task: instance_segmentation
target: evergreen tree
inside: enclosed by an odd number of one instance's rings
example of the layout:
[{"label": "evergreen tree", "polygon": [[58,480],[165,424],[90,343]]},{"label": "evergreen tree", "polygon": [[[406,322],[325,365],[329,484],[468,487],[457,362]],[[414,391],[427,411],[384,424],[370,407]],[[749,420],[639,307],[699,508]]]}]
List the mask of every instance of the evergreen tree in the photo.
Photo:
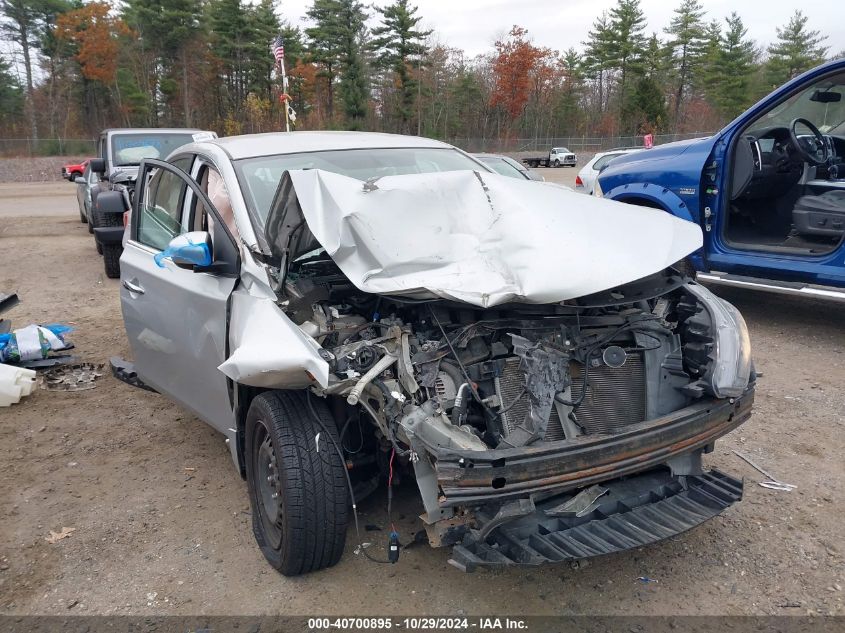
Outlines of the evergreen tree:
[{"label": "evergreen tree", "polygon": [[337,18],[338,26],[337,30],[340,37],[340,62],[341,74],[340,89],[349,126],[354,130],[360,127],[367,112],[370,84],[364,57],[365,43],[365,22],[368,17],[364,9],[364,5],[357,0],[338,0],[339,10]]},{"label": "evergreen tree", "polygon": [[339,0],[315,0],[305,15],[316,24],[311,27],[305,29],[312,60],[321,67],[320,76],[326,78],[327,88],[327,107],[329,120],[334,117],[334,84],[339,70],[341,51],[340,31],[338,22]]},{"label": "evergreen tree", "polygon": [[50,27],[57,13],[68,9],[71,5],[63,0],[0,0],[0,36],[19,45],[22,55],[26,81],[25,104],[30,125],[30,129],[33,140],[38,138],[37,118],[34,108],[33,99],[35,88],[33,69],[36,65],[36,54],[51,40]]},{"label": "evergreen tree", "polygon": [[281,35],[285,46],[286,67],[291,67],[290,60],[301,55],[301,41],[298,29],[292,28],[287,24],[281,25],[274,9],[273,0],[261,0],[257,4],[248,6],[247,22],[251,36],[246,52],[248,61],[247,70],[248,86],[249,90],[270,100],[272,90],[271,77],[276,61],[270,53],[270,43],[274,41],[277,35]]},{"label": "evergreen tree", "polygon": [[619,71],[618,86],[618,97],[620,108],[624,107],[630,77],[641,73],[641,60],[645,43],[644,31],[646,22],[645,16],[640,6],[640,0],[617,0],[617,4],[610,12],[610,30],[612,37],[610,44],[610,51],[612,66]]},{"label": "evergreen tree", "polygon": [[598,112],[604,112],[606,108],[606,92],[607,75],[612,70],[613,56],[612,50],[614,35],[611,29],[608,14],[604,12],[594,21],[592,30],[588,34],[588,40],[584,42],[585,50],[582,65],[585,75],[595,81],[598,93]]},{"label": "evergreen tree", "polygon": [[673,18],[664,32],[671,37],[667,45],[671,52],[675,66],[676,78],[675,98],[673,118],[674,124],[677,126],[684,100],[689,88],[705,42],[703,17],[705,12],[699,0],[682,0],[681,5],[675,9]]},{"label": "evergreen tree", "polygon": [[747,30],[738,14],[734,12],[725,19],[726,28],[721,38],[721,43],[718,66],[720,70],[720,79],[714,99],[721,112],[729,118],[735,117],[747,108],[753,100],[750,88],[755,53],[753,41],[746,38]]},{"label": "evergreen tree", "polygon": [[394,4],[377,9],[382,17],[382,25],[372,30],[373,39],[370,45],[376,54],[377,67],[393,72],[398,82],[398,87],[400,95],[397,109],[397,113],[401,123],[401,131],[407,133],[417,95],[418,83],[411,70],[414,65],[419,69],[428,51],[424,41],[432,32],[431,30],[418,30],[418,24],[422,18],[417,15],[417,7],[410,5],[408,0],[396,0]]},{"label": "evergreen tree", "polygon": [[222,115],[238,108],[243,104],[248,89],[247,66],[248,61],[247,50],[250,45],[252,33],[247,9],[241,0],[212,0],[207,6],[208,23],[211,29],[212,53],[220,60],[221,78],[224,83],[227,106]]},{"label": "evergreen tree", "polygon": [[722,36],[721,23],[717,20],[713,19],[704,26],[702,52],[695,70],[695,83],[709,99],[715,92],[720,76],[719,68]]},{"label": "evergreen tree", "polygon": [[[200,0],[125,0],[124,19],[131,28],[137,32],[142,41],[142,46],[152,57],[154,66],[150,82],[150,97],[156,119],[158,114],[158,95],[160,90],[167,100],[172,100],[181,89],[183,116],[186,127],[191,125],[190,96],[188,61],[194,38],[200,33],[201,5]],[[181,88],[177,76],[180,70],[181,74]]]},{"label": "evergreen tree", "polygon": [[624,131],[636,135],[659,132],[665,125],[667,116],[665,97],[662,87],[669,62],[667,48],[662,46],[655,33],[649,39],[641,58],[640,74],[634,82],[634,89],[623,104],[622,115],[622,127]]},{"label": "evergreen tree", "polygon": [[800,10],[796,10],[785,27],[776,29],[778,40],[768,48],[769,60],[767,66],[767,77],[772,86],[777,86],[824,61],[828,47],[822,45],[828,36],[822,36],[818,30],[811,30],[807,28],[808,17]]},{"label": "evergreen tree", "polygon": [[581,100],[584,89],[584,76],[582,66],[582,59],[574,48],[568,48],[560,58],[560,63],[563,79],[562,89],[555,108],[555,118],[559,129],[573,130],[577,127],[580,111]]},{"label": "evergreen tree", "polygon": [[0,125],[8,126],[14,122],[15,115],[22,109],[24,96],[24,92],[17,78],[11,73],[9,65],[4,58],[0,57]]}]

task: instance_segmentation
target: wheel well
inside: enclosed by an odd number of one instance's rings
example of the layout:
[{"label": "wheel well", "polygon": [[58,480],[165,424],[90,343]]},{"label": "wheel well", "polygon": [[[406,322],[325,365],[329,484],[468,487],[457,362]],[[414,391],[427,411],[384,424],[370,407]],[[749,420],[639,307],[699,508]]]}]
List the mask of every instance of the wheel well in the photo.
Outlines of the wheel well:
[{"label": "wheel well", "polygon": [[635,196],[618,198],[618,201],[637,206],[658,209],[665,211],[668,211],[663,205],[658,202],[648,199]]},{"label": "wheel well", "polygon": [[263,388],[252,387],[235,383],[234,387],[236,396],[235,405],[235,413],[237,428],[236,439],[239,470],[242,478],[246,479],[245,444],[245,427],[247,414],[250,406],[254,398],[261,393],[268,390]]}]

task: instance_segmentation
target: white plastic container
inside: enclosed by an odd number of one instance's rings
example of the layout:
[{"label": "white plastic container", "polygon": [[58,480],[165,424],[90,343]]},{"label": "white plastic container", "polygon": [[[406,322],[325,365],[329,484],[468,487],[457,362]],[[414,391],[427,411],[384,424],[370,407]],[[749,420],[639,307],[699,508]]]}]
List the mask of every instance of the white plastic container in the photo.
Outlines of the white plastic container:
[{"label": "white plastic container", "polygon": [[36,379],[36,371],[0,363],[0,407],[6,407],[11,405],[20,401],[21,397],[30,395],[35,385]]}]

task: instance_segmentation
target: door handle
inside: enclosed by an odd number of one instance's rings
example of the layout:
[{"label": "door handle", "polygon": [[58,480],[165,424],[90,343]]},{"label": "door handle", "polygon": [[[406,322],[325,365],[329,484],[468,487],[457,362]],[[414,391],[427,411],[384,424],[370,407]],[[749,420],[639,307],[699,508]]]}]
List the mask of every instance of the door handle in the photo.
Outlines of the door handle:
[{"label": "door handle", "polygon": [[128,280],[123,280],[122,283],[123,287],[133,293],[138,294],[144,294],[144,289],[138,284]]}]

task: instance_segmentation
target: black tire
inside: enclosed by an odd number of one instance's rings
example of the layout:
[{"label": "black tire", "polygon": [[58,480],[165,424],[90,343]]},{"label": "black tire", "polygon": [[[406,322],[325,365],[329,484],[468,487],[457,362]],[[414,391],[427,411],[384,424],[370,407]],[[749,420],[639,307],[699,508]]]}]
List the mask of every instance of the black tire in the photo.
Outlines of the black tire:
[{"label": "black tire", "polygon": [[120,266],[119,262],[123,249],[121,244],[112,244],[100,245],[98,242],[98,249],[101,248],[103,257],[106,276],[111,279],[116,279],[120,278]]},{"label": "black tire", "polygon": [[83,212],[82,208],[80,206],[79,211],[80,223],[87,223],[87,219]]},{"label": "black tire", "polygon": [[555,168],[559,168],[561,165],[560,161],[557,159],[556,159],[553,164]]},{"label": "black tire", "polygon": [[[103,213],[96,209],[93,213],[95,227],[119,227],[123,225],[123,219],[121,214],[113,213]],[[105,255],[105,247],[95,238],[95,244],[97,252],[102,255]],[[119,259],[122,249],[122,245],[118,245],[118,250],[117,259]],[[119,278],[119,268],[116,268],[117,272],[116,276],[110,278]]]},{"label": "black tire", "polygon": [[325,435],[325,430],[339,443],[337,428],[324,400],[312,396],[312,404],[325,429],[312,417],[304,391],[269,391],[261,394],[252,401],[246,418],[245,443],[247,481],[252,511],[253,532],[260,549],[269,563],[284,576],[294,576],[333,566],[340,560],[344,549],[348,520],[349,497],[343,462],[332,443]]},{"label": "black tire", "polygon": [[94,230],[92,218],[92,213],[93,213],[91,209],[88,210],[88,215],[86,219],[88,226],[88,230],[89,234],[93,234]]}]

